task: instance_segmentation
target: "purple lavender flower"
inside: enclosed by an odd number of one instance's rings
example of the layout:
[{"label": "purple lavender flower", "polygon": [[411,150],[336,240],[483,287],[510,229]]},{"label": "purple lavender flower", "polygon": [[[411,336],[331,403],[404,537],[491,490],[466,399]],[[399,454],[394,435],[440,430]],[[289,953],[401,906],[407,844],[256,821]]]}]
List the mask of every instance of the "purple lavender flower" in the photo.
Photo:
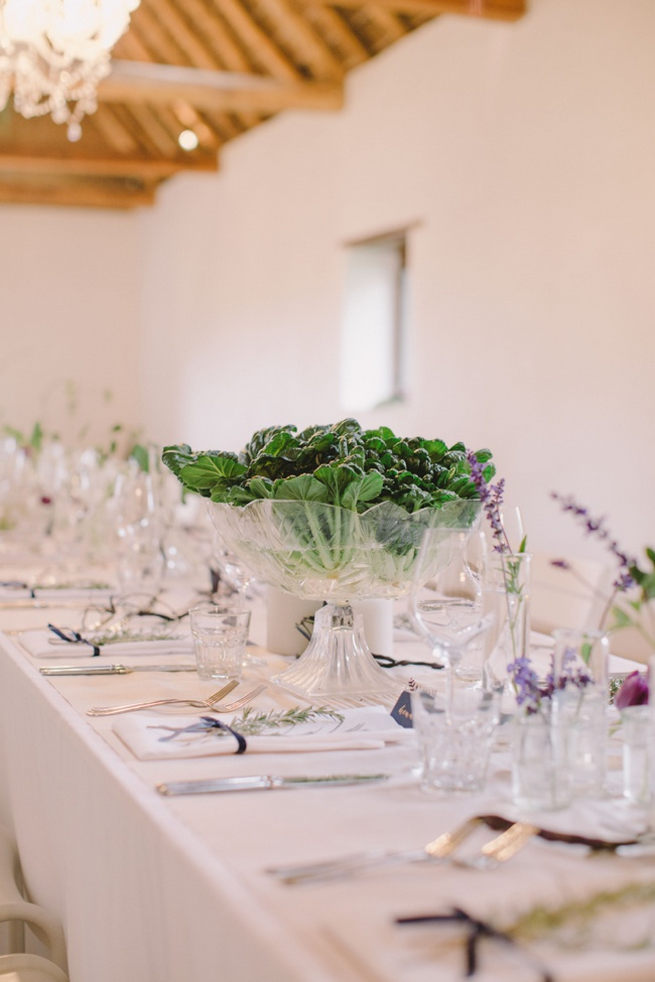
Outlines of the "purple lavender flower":
[{"label": "purple lavender flower", "polygon": [[535,671],[529,658],[525,656],[520,656],[506,666],[515,686],[517,704],[524,707],[528,713],[537,713],[542,697],[546,694],[540,689],[538,676]]},{"label": "purple lavender flower", "polygon": [[[559,503],[563,511],[572,513],[575,518],[582,524],[588,534],[594,536],[604,542],[610,553],[614,556],[618,563],[619,569],[614,585],[616,589],[623,592],[634,585],[634,580],[629,568],[636,566],[636,560],[628,555],[619,545],[617,540],[612,537],[605,523],[605,517],[594,518],[589,515],[588,509],[580,505],[571,495],[563,496],[556,492],[551,492],[551,497]],[[558,565],[557,561],[552,565]]]},{"label": "purple lavender flower", "polygon": [[479,496],[486,517],[492,531],[492,536],[495,541],[494,550],[499,553],[511,553],[512,550],[503,525],[500,513],[500,508],[503,502],[505,483],[503,477],[495,484],[488,483],[484,475],[483,466],[472,451],[467,451],[467,457],[471,470],[471,477]]},{"label": "purple lavender flower", "polygon": [[614,704],[618,709],[622,709],[632,706],[647,704],[649,700],[649,684],[647,676],[638,671],[634,671],[627,676],[614,698]]}]

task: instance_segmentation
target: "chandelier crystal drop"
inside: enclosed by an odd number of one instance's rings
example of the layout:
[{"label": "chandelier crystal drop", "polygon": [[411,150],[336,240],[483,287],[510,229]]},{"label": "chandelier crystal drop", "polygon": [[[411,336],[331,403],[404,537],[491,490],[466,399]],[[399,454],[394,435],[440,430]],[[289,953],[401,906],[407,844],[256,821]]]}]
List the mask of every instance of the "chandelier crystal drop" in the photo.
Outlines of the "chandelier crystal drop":
[{"label": "chandelier crystal drop", "polygon": [[110,71],[110,51],[129,25],[131,12],[138,7],[140,0],[0,0],[0,111],[5,108],[12,90],[15,110],[26,118],[50,114],[54,122],[67,125],[69,140],[80,139],[82,117],[97,110],[97,85]]}]

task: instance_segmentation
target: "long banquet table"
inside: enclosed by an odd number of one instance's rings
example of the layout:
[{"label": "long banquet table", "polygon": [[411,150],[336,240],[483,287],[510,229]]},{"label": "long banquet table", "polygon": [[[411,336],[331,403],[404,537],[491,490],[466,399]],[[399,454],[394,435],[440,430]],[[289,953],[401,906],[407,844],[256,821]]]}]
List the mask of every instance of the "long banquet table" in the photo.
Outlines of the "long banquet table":
[{"label": "long banquet table", "polygon": [[[71,612],[27,607],[0,610],[0,794],[0,820],[14,831],[30,896],[60,916],[66,933],[71,982],[204,982],[217,978],[244,982],[351,982],[443,982],[463,977],[463,945],[443,944],[444,928],[399,928],[392,923],[396,915],[444,911],[458,905],[479,916],[504,919],[537,903],[555,904],[639,879],[655,883],[655,860],[620,859],[614,856],[588,856],[570,847],[534,840],[507,865],[486,872],[447,865],[405,865],[349,879],[292,887],[278,883],[264,871],[268,866],[324,858],[361,849],[416,847],[468,816],[483,812],[511,812],[506,756],[494,754],[488,791],[484,795],[436,796],[422,794],[411,774],[416,751],[407,745],[368,750],[229,756],[171,760],[138,761],[113,732],[114,719],[86,717],[88,707],[172,694],[208,694],[214,686],[189,674],[142,673],[123,676],[45,678],[37,670],[42,662],[26,653],[14,630],[70,620]],[[350,773],[391,773],[391,781],[367,787],[317,788],[164,798],[154,788],[160,782],[192,778],[269,773],[290,775]],[[537,951],[559,981],[655,979],[654,949],[626,953],[597,943],[578,952],[541,944]],[[528,980],[540,974],[510,947],[488,941],[482,948],[478,980]],[[581,803],[559,823],[593,823],[597,809],[618,822],[631,816],[617,796],[600,803]],[[92,665],[97,659],[76,657],[76,663]],[[70,661],[64,649],[58,662]],[[617,937],[625,929],[616,921]]]}]

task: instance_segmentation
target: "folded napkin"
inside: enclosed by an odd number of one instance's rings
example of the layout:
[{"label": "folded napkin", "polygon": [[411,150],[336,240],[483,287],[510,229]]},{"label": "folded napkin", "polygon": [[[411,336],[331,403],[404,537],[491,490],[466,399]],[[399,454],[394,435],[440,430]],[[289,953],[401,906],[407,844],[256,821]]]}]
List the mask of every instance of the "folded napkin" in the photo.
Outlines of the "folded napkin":
[{"label": "folded napkin", "polygon": [[6,581],[0,584],[0,603],[11,603],[15,601],[29,601],[29,600],[67,603],[73,601],[85,601],[94,602],[107,600],[112,592],[109,586],[97,587],[39,587],[38,585],[33,588],[18,581]]},{"label": "folded napkin", "polygon": [[579,844],[602,843],[609,847],[631,840],[644,831],[645,823],[644,808],[623,798],[609,797],[605,800],[576,798],[565,810],[532,812],[527,816],[505,802],[489,803],[489,811],[509,821],[525,820],[545,831],[543,837],[561,841],[578,838],[582,840]]},{"label": "folded napkin", "polygon": [[[342,712],[342,719],[320,718],[277,729],[265,728],[255,735],[246,735],[247,753],[309,752],[352,749],[378,749],[386,745],[412,739],[412,732],[400,727],[382,707],[367,707]],[[118,718],[113,726],[114,732],[136,757],[143,760],[213,756],[234,754],[237,748],[236,740],[228,733],[211,728],[189,733],[190,717],[176,717],[151,714]],[[240,713],[230,719],[220,718],[239,731]],[[200,717],[190,725],[201,722]]]},{"label": "folded napkin", "polygon": [[[192,639],[180,628],[176,628],[170,636],[164,639],[150,640],[146,637],[142,640],[109,642],[99,646],[101,654],[113,657],[131,655],[147,655],[154,654],[158,656],[173,654],[191,654],[193,650]],[[55,640],[55,636],[50,630],[36,629],[20,632],[16,637],[22,648],[37,659],[55,659],[68,662],[72,658],[88,658],[92,653],[92,646],[82,643],[62,643],[50,644],[51,640]]]}]

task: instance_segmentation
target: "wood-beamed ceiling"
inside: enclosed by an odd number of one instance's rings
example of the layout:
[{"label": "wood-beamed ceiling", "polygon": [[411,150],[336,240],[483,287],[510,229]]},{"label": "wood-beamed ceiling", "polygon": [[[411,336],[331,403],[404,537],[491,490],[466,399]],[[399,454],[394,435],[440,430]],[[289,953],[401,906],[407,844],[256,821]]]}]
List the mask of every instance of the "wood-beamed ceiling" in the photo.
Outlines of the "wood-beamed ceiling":
[{"label": "wood-beamed ceiling", "polygon": [[[68,142],[65,126],[54,124],[48,117],[26,120],[14,112],[10,103],[0,115],[0,202],[37,203],[123,208],[152,204],[158,184],[180,171],[217,171],[222,145],[281,111],[297,108],[333,113],[343,105],[344,75],[435,16],[449,14],[513,21],[524,15],[527,0],[141,0],[128,30],[114,48],[111,74],[98,88],[98,111],[82,121],[82,138],[76,143]],[[184,129],[193,130],[199,141],[195,151],[183,151],[177,139]]]}]

